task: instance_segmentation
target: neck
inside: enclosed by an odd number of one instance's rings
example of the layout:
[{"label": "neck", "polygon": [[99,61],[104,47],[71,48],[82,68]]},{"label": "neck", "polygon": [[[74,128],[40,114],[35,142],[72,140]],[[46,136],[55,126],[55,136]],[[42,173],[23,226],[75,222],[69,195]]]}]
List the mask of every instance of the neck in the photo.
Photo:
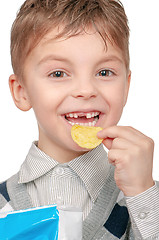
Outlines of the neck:
[{"label": "neck", "polygon": [[43,139],[42,141],[39,136],[38,147],[38,148],[48,155],[49,156],[55,160],[60,163],[66,163],[81,155],[82,155],[86,152],[82,152],[70,151],[69,149],[65,149],[58,145],[52,144],[52,142],[47,139],[47,141]]}]

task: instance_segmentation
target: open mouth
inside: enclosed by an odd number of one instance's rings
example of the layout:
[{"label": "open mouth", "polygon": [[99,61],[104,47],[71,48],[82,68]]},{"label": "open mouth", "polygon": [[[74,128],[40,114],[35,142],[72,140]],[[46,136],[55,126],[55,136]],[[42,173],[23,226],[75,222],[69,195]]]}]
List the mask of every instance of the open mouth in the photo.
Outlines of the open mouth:
[{"label": "open mouth", "polygon": [[101,112],[91,112],[85,113],[78,112],[74,113],[69,113],[65,115],[65,119],[67,120],[70,125],[72,125],[72,126],[76,124],[76,125],[87,126],[95,126],[97,123],[99,119],[100,113]]}]

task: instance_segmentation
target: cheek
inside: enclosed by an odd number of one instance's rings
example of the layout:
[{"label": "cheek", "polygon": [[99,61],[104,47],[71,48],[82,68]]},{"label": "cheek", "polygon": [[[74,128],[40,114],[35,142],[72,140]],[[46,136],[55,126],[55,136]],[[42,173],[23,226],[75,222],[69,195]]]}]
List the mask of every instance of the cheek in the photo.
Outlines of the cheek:
[{"label": "cheek", "polygon": [[39,83],[35,83],[35,85],[33,84],[29,90],[29,94],[30,100],[32,104],[33,109],[35,109],[43,111],[46,109],[46,110],[50,108],[55,105],[57,100],[58,102],[58,97],[55,90],[49,87]]},{"label": "cheek", "polygon": [[125,100],[125,96],[124,87],[119,85],[118,87],[116,86],[115,86],[108,90],[107,88],[107,91],[108,93],[106,97],[109,105],[109,112],[107,118],[107,124],[110,126],[115,125],[119,122],[121,115],[122,114]]},{"label": "cheek", "polygon": [[32,89],[30,89],[29,94],[30,101],[36,117],[38,122],[41,122],[48,117],[49,117],[49,113],[53,110],[55,106],[54,105],[55,102],[52,95],[43,88],[38,87],[38,88],[35,89],[33,85]]},{"label": "cheek", "polygon": [[122,83],[118,83],[120,84],[113,83],[115,84],[112,84],[105,89],[104,88],[103,94],[105,97],[105,98],[109,103],[110,107],[116,107],[118,110],[118,108],[122,108],[124,107],[125,97],[125,85]]},{"label": "cheek", "polygon": [[114,91],[112,91],[112,95],[111,99],[112,107],[115,109],[113,110],[120,113],[123,109],[125,100],[125,90],[124,86],[121,85],[120,87],[120,84],[118,88],[114,88]]},{"label": "cheek", "polygon": [[123,110],[123,103],[122,99],[115,99],[118,101],[112,101],[112,104],[110,108],[110,114],[109,112],[110,116],[109,114],[110,117],[111,125],[116,125],[119,121],[121,117]]}]

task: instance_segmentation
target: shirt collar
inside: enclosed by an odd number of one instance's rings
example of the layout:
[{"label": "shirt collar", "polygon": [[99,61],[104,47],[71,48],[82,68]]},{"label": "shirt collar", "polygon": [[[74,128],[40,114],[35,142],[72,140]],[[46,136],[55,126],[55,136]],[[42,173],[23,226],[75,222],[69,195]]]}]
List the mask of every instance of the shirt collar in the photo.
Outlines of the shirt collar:
[{"label": "shirt collar", "polygon": [[37,147],[37,142],[33,142],[33,143],[27,155],[25,160],[20,169],[19,182],[20,183],[27,183],[32,181],[42,176],[48,172],[57,165],[58,165],[58,162],[57,162],[42,151]]},{"label": "shirt collar", "polygon": [[110,165],[108,161],[107,154],[103,146],[103,144],[100,144],[99,146],[83,155],[80,156],[69,162],[68,164],[77,174],[82,180],[84,182],[87,189],[93,201],[93,203],[96,199],[108,176]]},{"label": "shirt collar", "polygon": [[[81,179],[85,185],[87,190],[91,197],[93,202],[95,201],[100,191],[106,180],[109,170],[110,165],[107,158],[107,154],[102,143],[98,147],[74,159],[65,165],[68,165]],[[55,167],[60,164],[42,151],[37,147],[37,142],[34,142],[31,147],[25,160],[20,169],[19,176],[19,183],[27,183],[33,181],[38,178],[44,175],[48,172]]]}]

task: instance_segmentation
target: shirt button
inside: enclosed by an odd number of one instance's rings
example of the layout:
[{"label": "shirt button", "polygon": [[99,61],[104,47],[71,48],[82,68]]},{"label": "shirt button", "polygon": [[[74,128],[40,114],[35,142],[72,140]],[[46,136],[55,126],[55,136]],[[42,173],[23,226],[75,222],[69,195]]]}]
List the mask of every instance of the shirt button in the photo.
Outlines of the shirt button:
[{"label": "shirt button", "polygon": [[63,175],[64,173],[64,169],[62,167],[58,167],[57,169],[56,167],[56,173],[59,175]]},{"label": "shirt button", "polygon": [[143,220],[144,219],[147,217],[147,213],[145,212],[140,212],[138,216],[139,218]]}]

